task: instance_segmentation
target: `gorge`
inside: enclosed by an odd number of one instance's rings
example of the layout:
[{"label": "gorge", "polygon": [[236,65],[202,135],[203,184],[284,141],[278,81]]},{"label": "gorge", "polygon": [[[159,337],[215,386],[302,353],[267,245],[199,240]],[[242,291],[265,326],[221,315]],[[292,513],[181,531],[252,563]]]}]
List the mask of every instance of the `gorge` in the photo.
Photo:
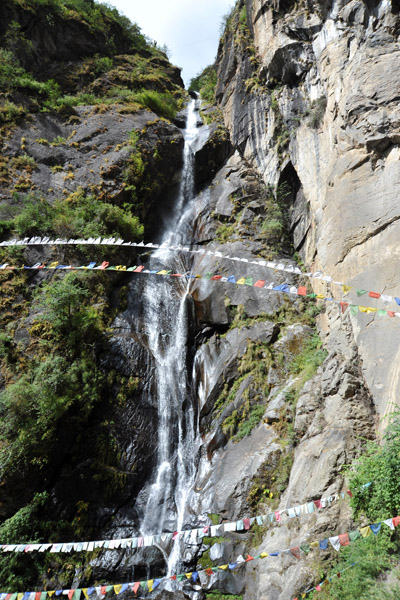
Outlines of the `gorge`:
[{"label": "gorge", "polygon": [[[379,457],[397,436],[383,434],[399,406],[399,286],[396,279],[399,260],[399,8],[395,0],[306,0],[238,0],[226,20],[215,61],[185,91],[178,70],[157,47],[111,8],[84,0],[5,0],[0,9],[1,240],[49,236],[53,239],[120,238],[133,245],[38,244],[0,247],[1,265],[45,265],[140,265],[141,271],[77,269],[68,271],[1,269],[0,528],[0,593],[64,590],[72,598],[110,595],[204,600],[291,600],[295,598],[396,598],[399,544],[397,531],[355,541],[339,551],[314,548],[317,542],[399,515],[396,456],[386,469],[356,465],[370,442],[378,442],[369,455]],[[70,541],[121,540],[117,545],[66,549]],[[11,547],[60,542],[59,551],[15,551]],[[316,590],[319,583],[348,568],[348,574]]]}]

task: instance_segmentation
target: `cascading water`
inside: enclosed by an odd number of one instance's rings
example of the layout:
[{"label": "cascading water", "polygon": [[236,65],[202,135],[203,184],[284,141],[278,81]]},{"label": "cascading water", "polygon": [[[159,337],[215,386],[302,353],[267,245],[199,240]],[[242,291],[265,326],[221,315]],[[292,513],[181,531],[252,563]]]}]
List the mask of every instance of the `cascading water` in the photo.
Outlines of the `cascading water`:
[{"label": "cascading water", "polygon": [[[147,348],[152,357],[153,373],[150,393],[155,394],[158,408],[157,460],[153,482],[148,490],[148,496],[140,524],[141,535],[148,535],[167,530],[181,530],[184,523],[186,501],[195,476],[198,432],[188,353],[188,335],[191,306],[187,280],[183,278],[148,277],[142,298],[142,315]],[[191,239],[194,190],[194,158],[192,147],[198,135],[198,101],[193,99],[189,105],[185,132],[184,159],[179,189],[175,205],[167,221],[162,242],[169,246],[179,245]],[[189,267],[182,256],[176,255],[167,250],[161,249],[151,257],[148,269],[158,268],[162,265],[179,273],[185,273]],[[168,559],[168,575],[178,567],[180,556],[179,544],[175,543]]]}]

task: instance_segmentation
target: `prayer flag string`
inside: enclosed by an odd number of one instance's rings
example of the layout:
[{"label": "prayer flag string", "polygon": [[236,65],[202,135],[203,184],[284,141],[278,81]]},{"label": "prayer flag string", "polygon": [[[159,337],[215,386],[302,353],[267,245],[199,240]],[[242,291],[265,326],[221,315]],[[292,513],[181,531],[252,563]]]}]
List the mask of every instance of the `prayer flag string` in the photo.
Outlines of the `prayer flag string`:
[{"label": "prayer flag string", "polygon": [[[242,257],[228,255],[216,250],[206,250],[203,248],[194,249],[190,246],[161,244],[127,242],[120,238],[99,238],[77,239],[55,238],[35,236],[31,238],[27,237],[21,240],[15,239],[0,242],[0,247],[38,245],[95,245],[110,246],[133,247],[145,249],[163,249],[169,251],[178,251],[207,256],[213,256],[217,258],[257,265],[279,271],[283,271],[293,274],[301,275],[314,280],[320,280],[341,287],[345,295],[354,288],[342,282],[336,281],[330,276],[319,270],[312,272],[304,272],[292,264],[289,265],[282,262],[266,261],[261,259],[255,260]],[[357,297],[367,294],[370,298],[380,299],[384,302],[393,302],[400,306],[400,297],[380,293],[363,289],[356,289]]]},{"label": "prayer flag string", "polygon": [[[178,582],[191,581],[203,584],[207,581],[207,576],[211,576],[220,571],[233,571],[241,565],[254,560],[270,557],[277,557],[283,554],[288,554],[298,559],[316,549],[324,551],[332,548],[339,552],[341,547],[346,546],[359,539],[365,538],[372,534],[376,535],[380,532],[382,524],[386,525],[392,530],[400,524],[400,515],[377,523],[371,524],[352,531],[318,541],[300,543],[299,546],[271,552],[263,552],[253,557],[249,553],[245,559],[241,554],[231,563],[210,567],[205,569],[141,581],[108,585],[102,585],[94,587],[67,589],[33,592],[6,592],[0,593],[0,600],[37,600],[40,593],[40,600],[46,600],[54,596],[67,595],[70,600],[80,600],[82,593],[86,599],[95,594],[98,599],[104,598],[110,592],[118,595],[125,591],[133,591],[136,596],[138,590],[150,593],[164,581],[173,580]],[[321,584],[315,586],[315,590],[320,591]],[[311,589],[303,594],[310,593]]]},{"label": "prayer flag string", "polygon": [[165,269],[148,270],[143,265],[128,267],[124,265],[109,266],[109,262],[105,261],[96,267],[96,262],[91,262],[87,265],[80,266],[60,265],[58,261],[48,264],[37,263],[32,266],[16,266],[5,263],[0,266],[0,270],[8,271],[25,270],[41,270],[46,269],[57,270],[112,271],[135,273],[150,274],[191,279],[219,281],[221,283],[244,285],[264,290],[289,294],[327,302],[331,302],[339,306],[342,313],[349,311],[351,315],[355,315],[359,313],[368,314],[376,314],[380,317],[384,316],[400,318],[400,311],[396,312],[384,309],[380,309],[368,306],[363,306],[336,300],[314,292],[308,293],[306,286],[297,287],[286,283],[281,284],[269,283],[265,280],[258,279],[255,283],[252,276],[236,278],[232,275],[226,277],[218,274],[207,273],[203,275],[188,273],[174,273],[170,270]]},{"label": "prayer flag string", "polygon": [[177,539],[194,543],[201,541],[203,537],[217,537],[229,532],[246,532],[255,524],[262,525],[270,524],[274,522],[282,523],[282,518],[286,516],[292,518],[314,513],[319,509],[326,509],[334,502],[347,496],[352,497],[352,492],[347,491],[292,507],[253,517],[240,519],[236,521],[223,523],[219,525],[209,525],[197,528],[145,536],[93,541],[85,541],[41,543],[0,544],[0,552],[6,553],[10,552],[21,553],[40,552],[38,553],[48,552],[52,553],[91,552],[100,548],[107,550],[128,549],[138,549],[155,545],[165,547]]}]

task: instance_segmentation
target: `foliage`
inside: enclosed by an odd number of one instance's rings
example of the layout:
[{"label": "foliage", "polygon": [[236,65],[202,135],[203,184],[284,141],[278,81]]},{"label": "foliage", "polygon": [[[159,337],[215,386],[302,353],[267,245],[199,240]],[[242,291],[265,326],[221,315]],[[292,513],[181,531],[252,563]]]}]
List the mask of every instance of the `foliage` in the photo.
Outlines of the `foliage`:
[{"label": "foliage", "polygon": [[[351,504],[356,517],[362,514],[375,521],[392,516],[400,515],[400,416],[396,412],[387,427],[383,439],[383,444],[379,445],[375,442],[368,442],[365,451],[362,456],[353,463],[349,472],[349,479],[350,487],[353,491],[353,496]],[[372,482],[371,486],[362,489],[361,485]]]},{"label": "foliage", "polygon": [[245,421],[239,424],[238,430],[235,436],[235,441],[238,441],[249,435],[254,428],[259,424],[264,414],[266,408],[264,404],[260,405],[257,405],[252,408],[248,416]]},{"label": "foliage", "polygon": [[244,596],[240,595],[229,594],[221,593],[217,592],[219,591],[213,591],[215,592],[206,593],[206,600],[242,600]]},{"label": "foliage", "polygon": [[22,236],[39,234],[44,231],[51,232],[63,237],[95,237],[107,235],[117,235],[133,242],[143,235],[143,227],[140,223],[138,217],[132,215],[128,207],[119,207],[110,203],[94,199],[91,195],[87,196],[82,190],[78,190],[65,199],[56,200],[55,205],[50,205],[45,199],[31,195],[26,196],[23,200],[23,206],[18,215],[14,217],[10,226],[17,235]]},{"label": "foliage", "polygon": [[296,384],[295,388],[298,390],[302,388],[305,382],[309,380],[316,372],[318,367],[323,363],[327,355],[327,351],[323,349],[322,342],[317,333],[312,335],[312,336],[305,340],[303,346],[300,351],[291,362],[289,366],[290,372],[295,375],[298,376],[299,380]]},{"label": "foliage", "polygon": [[[311,599],[330,600],[371,600],[396,600],[399,596],[399,585],[386,586],[384,582],[384,573],[388,573],[397,562],[393,554],[399,547],[398,535],[392,536],[388,528],[384,527],[378,535],[373,535],[349,544],[341,550],[338,562],[333,571],[329,573],[329,577],[355,563],[355,565],[342,574],[340,578],[334,576],[330,585],[324,585],[321,592],[309,595]],[[322,572],[322,579],[327,576]]]},{"label": "foliage", "polygon": [[[339,578],[334,577],[330,586],[324,586],[318,596],[322,600],[337,600],[344,598],[351,600],[375,600],[398,599],[400,591],[400,587],[398,582],[400,578],[398,556],[400,545],[399,533],[382,525],[382,529],[376,536],[372,534],[366,538],[353,543],[341,550],[334,572],[344,569],[348,564],[357,563]],[[380,521],[400,514],[400,469],[399,465],[400,445],[400,416],[396,412],[389,422],[381,444],[368,442],[364,452],[360,458],[353,462],[348,472],[350,488],[353,494],[351,504],[355,519],[363,515],[368,523]],[[363,485],[371,482],[370,486],[364,488]],[[389,573],[390,581],[385,581]]]},{"label": "foliage", "polygon": [[178,107],[177,101],[175,99],[170,93],[162,93],[152,90],[144,90],[135,94],[134,95],[134,100],[140,104],[148,108],[154,112],[159,116],[169,119],[173,119],[177,113]]},{"label": "foliage", "polygon": [[215,89],[217,81],[217,73],[215,64],[206,67],[203,71],[193,78],[191,80],[189,86],[189,91],[195,91],[199,92],[202,99],[211,104],[213,104],[215,100]]}]

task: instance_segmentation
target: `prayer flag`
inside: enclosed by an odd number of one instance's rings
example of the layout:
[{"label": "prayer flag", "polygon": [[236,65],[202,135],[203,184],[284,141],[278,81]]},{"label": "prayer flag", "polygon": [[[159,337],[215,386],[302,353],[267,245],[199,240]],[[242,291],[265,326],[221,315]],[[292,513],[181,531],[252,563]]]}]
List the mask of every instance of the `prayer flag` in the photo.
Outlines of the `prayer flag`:
[{"label": "prayer flag", "polygon": [[339,538],[340,546],[347,546],[349,543],[349,534],[347,533],[345,533],[338,536]]},{"label": "prayer flag", "polygon": [[300,547],[290,548],[290,552],[295,558],[300,559]]},{"label": "prayer flag", "polygon": [[356,540],[361,538],[361,535],[359,530],[356,530],[349,532],[349,538],[351,542],[357,541]]},{"label": "prayer flag", "polygon": [[371,530],[376,536],[379,531],[380,531],[381,527],[381,522],[376,524],[371,524],[370,527]]},{"label": "prayer flag", "polygon": [[254,287],[261,288],[265,285],[266,281],[264,280],[258,280],[254,285]]},{"label": "prayer flag", "polygon": [[336,551],[339,551],[340,547],[340,545],[339,536],[333,536],[328,538],[331,544]]},{"label": "prayer flag", "polygon": [[370,291],[369,293],[369,297],[376,298],[380,298],[381,294],[379,293],[374,292]]},{"label": "prayer flag", "polygon": [[371,530],[369,526],[367,526],[365,527],[360,528],[360,533],[363,538],[370,536]]},{"label": "prayer flag", "polygon": [[356,290],[357,295],[358,297],[363,295],[367,293],[367,290],[361,289],[360,290]]}]

